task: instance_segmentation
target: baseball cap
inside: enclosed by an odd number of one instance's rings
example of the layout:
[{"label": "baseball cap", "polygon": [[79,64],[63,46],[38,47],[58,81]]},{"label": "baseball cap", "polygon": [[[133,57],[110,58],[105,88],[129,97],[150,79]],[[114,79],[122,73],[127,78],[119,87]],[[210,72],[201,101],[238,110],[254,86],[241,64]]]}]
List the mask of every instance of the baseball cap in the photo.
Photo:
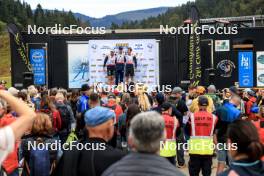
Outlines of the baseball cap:
[{"label": "baseball cap", "polygon": [[254,91],[251,90],[251,91],[246,92],[249,93],[247,94],[254,97],[255,96],[256,96]]},{"label": "baseball cap", "polygon": [[162,93],[159,93],[156,95],[156,99],[158,103],[161,103],[165,101],[165,98],[163,94]]},{"label": "baseball cap", "polygon": [[81,87],[81,91],[88,91],[90,88],[88,84],[83,84]]},{"label": "baseball cap", "polygon": [[161,111],[166,111],[170,108],[172,107],[170,103],[166,102],[164,102],[161,106]]},{"label": "baseball cap", "polygon": [[196,90],[197,93],[201,94],[205,93],[206,90],[205,89],[203,86],[198,86]]},{"label": "baseball cap", "polygon": [[116,96],[113,94],[109,94],[108,97],[108,99],[116,99]]},{"label": "baseball cap", "polygon": [[86,125],[89,126],[94,127],[104,123],[110,119],[116,118],[115,117],[115,113],[111,110],[108,108],[103,107],[99,106],[97,106],[87,111],[84,115],[84,120]]},{"label": "baseball cap", "polygon": [[208,106],[209,105],[208,98],[205,96],[199,96],[198,101],[198,105],[201,106]]},{"label": "baseball cap", "polygon": [[229,89],[230,93],[233,94],[238,95],[239,94],[238,90],[236,86],[231,86]]},{"label": "baseball cap", "polygon": [[173,94],[179,93],[183,93],[183,91],[181,87],[174,87],[172,91]]}]

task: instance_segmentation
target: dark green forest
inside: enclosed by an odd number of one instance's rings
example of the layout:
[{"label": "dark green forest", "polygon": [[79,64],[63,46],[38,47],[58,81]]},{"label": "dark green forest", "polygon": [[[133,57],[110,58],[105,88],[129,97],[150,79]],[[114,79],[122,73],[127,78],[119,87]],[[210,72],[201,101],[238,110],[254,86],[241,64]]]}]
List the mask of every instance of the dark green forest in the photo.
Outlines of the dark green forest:
[{"label": "dark green forest", "polygon": [[4,31],[5,24],[12,23],[14,23],[21,29],[25,28],[28,25],[32,25],[34,24],[38,26],[42,26],[44,27],[48,26],[52,26],[57,23],[57,24],[61,24],[63,26],[75,25],[75,24],[79,26],[85,26],[89,25],[88,22],[83,22],[78,19],[76,19],[71,11],[67,12],[66,11],[52,10],[45,10],[41,7],[40,3],[37,7],[32,7],[36,10],[33,11],[30,5],[25,2],[22,2],[18,0],[17,1],[13,0],[0,0],[0,31]]},{"label": "dark green forest", "polygon": [[[111,28],[121,28],[125,29],[130,28],[157,28],[161,25],[180,26],[188,17],[188,11],[191,5],[196,5],[200,13],[201,18],[223,17],[232,16],[257,15],[264,14],[264,0],[197,0],[194,2],[188,2],[180,6],[174,7],[169,9],[166,13],[140,21],[131,21],[125,22],[120,26],[113,23]],[[56,10],[45,10],[39,5],[36,7],[32,7],[28,4],[19,0],[0,0],[0,32],[4,30],[6,23],[13,23],[17,24],[20,29],[24,28],[28,25],[36,24],[38,26],[52,26],[56,23],[65,26],[73,25],[75,24],[79,26],[89,26],[89,22],[84,22],[76,18],[70,10],[69,12]],[[35,9],[34,11],[31,9]]]},{"label": "dark green forest", "polygon": [[264,0],[197,0],[194,2],[189,2],[180,6],[174,7],[175,8],[170,8],[167,12],[156,17],[151,17],[145,20],[140,21],[124,22],[121,26],[117,26],[113,24],[112,28],[121,28],[125,29],[130,28],[159,28],[160,25],[178,26],[182,24],[184,20],[188,19],[188,12],[191,5],[196,5],[200,13],[200,18],[227,17],[236,16],[259,15],[264,15]]}]

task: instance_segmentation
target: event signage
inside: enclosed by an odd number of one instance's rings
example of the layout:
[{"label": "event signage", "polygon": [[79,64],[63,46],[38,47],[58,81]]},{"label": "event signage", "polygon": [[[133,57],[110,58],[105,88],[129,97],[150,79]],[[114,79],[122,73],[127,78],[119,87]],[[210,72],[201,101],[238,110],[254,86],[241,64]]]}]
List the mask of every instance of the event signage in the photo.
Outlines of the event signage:
[{"label": "event signage", "polygon": [[[190,84],[196,86],[200,84],[201,82],[202,73],[201,66],[201,61],[200,36],[198,33],[194,33],[189,35],[189,46],[188,50],[189,54],[188,53],[189,63],[189,72]],[[192,31],[195,31],[198,26],[199,28],[199,13],[196,7],[197,6],[192,6],[191,10],[190,15],[192,22],[192,27],[191,25]]]},{"label": "event signage", "polygon": [[240,51],[239,53],[238,51],[239,69],[239,86],[242,87],[253,87],[253,52],[249,51],[245,52],[244,51]]},{"label": "event signage", "polygon": [[24,41],[16,25],[12,24],[10,24],[7,26],[10,34],[11,39],[14,40],[15,46],[18,56],[24,63],[28,71],[31,72],[32,70],[32,65],[30,63],[27,52],[26,47],[24,43]]},{"label": "event signage", "polygon": [[217,52],[220,51],[218,52],[223,51],[230,51],[230,41],[228,40],[215,40],[215,51]]},{"label": "event signage", "polygon": [[120,40],[90,40],[89,43],[89,52],[88,50],[89,55],[88,59],[92,64],[89,65],[89,83],[91,84],[100,82],[105,83],[107,82],[107,75],[103,68],[104,61],[105,57],[109,55],[112,49],[117,56],[118,54],[118,48],[122,46],[124,56],[128,55],[127,54],[127,48],[132,47],[132,55],[136,56],[137,62],[137,67],[135,73],[134,81],[137,82],[143,83],[147,85],[158,85],[159,75],[159,67],[158,62],[159,64],[158,51],[158,42],[154,39],[124,39]]},{"label": "event signage", "polygon": [[257,86],[259,87],[263,87],[264,85],[264,51],[259,51],[257,52],[256,53],[256,59],[257,63],[256,61],[257,75]]},{"label": "event signage", "polygon": [[90,75],[90,71],[89,67],[93,67],[94,63],[90,62],[88,59],[88,47],[89,49],[88,41],[84,42],[68,42],[68,87],[71,88],[81,88],[82,83],[83,84],[87,84],[89,83]]},{"label": "event signage", "polygon": [[45,85],[46,81],[46,64],[45,49],[41,48],[42,49],[30,49],[30,62],[32,66],[34,77],[34,84],[37,85]]}]

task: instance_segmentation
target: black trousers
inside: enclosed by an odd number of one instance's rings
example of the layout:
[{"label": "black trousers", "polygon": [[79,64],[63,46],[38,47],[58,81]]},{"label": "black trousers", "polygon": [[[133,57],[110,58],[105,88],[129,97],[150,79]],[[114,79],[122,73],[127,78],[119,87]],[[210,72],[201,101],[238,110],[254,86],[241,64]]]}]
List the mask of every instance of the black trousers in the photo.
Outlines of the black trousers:
[{"label": "black trousers", "polygon": [[117,86],[119,84],[117,83],[123,82],[124,72],[124,70],[116,70],[116,79],[115,82]]},{"label": "black trousers", "polygon": [[208,155],[190,155],[189,166],[189,172],[190,176],[199,176],[200,171],[202,170],[202,175],[205,176],[209,176],[211,175],[212,157],[214,156]]}]

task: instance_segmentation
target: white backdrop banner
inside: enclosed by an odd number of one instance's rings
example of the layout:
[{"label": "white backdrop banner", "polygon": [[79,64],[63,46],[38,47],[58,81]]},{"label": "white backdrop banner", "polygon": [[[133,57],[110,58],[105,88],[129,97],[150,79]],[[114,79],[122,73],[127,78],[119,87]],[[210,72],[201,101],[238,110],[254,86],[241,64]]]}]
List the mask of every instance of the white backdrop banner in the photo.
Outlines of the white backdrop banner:
[{"label": "white backdrop banner", "polygon": [[257,67],[257,87],[264,87],[264,51],[258,51],[257,53],[256,51]]},{"label": "white backdrop banner", "polygon": [[92,62],[89,62],[88,57],[88,49],[89,47],[88,42],[84,43],[78,42],[68,42],[68,87],[71,88],[81,88],[81,85],[87,83],[89,83],[89,64]]},{"label": "white backdrop banner", "polygon": [[129,39],[125,40],[90,40],[89,43],[88,59],[90,63],[89,66],[89,84],[98,83],[98,82],[107,83],[107,76],[103,69],[104,60],[106,56],[110,54],[110,50],[114,50],[117,54],[119,46],[122,46],[124,54],[128,53],[127,52],[127,48],[130,47],[132,48],[132,55],[135,55],[137,59],[137,68],[135,71],[135,77],[133,81],[143,83],[149,85],[159,85],[159,55],[158,57],[159,43],[154,39]]}]

